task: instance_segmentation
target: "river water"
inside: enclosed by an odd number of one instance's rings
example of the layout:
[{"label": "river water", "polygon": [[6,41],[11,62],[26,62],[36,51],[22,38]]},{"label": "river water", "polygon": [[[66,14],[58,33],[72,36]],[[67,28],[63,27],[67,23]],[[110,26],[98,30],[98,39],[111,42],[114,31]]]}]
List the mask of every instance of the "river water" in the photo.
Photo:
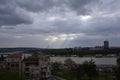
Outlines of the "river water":
[{"label": "river water", "polygon": [[[102,57],[98,58],[96,57],[92,57],[92,58],[96,65],[115,65],[113,66],[117,65],[117,61],[116,63],[117,58],[115,57]],[[78,64],[81,64],[85,61],[90,61],[91,59],[91,57],[60,57],[56,56],[58,57],[51,57],[51,60],[54,62],[59,62],[64,63],[65,60],[69,58],[70,58]]]}]

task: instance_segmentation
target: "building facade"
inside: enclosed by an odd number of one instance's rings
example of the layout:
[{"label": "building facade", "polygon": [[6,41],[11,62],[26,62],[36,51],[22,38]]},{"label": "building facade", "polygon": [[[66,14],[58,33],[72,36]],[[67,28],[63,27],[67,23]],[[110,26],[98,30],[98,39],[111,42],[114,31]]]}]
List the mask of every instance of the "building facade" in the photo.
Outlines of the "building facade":
[{"label": "building facade", "polygon": [[50,77],[51,73],[51,68],[50,57],[46,55],[44,55],[34,54],[28,57],[25,57],[24,54],[17,53],[15,54],[9,54],[6,59],[7,65],[7,69],[12,72],[17,72],[21,75],[24,75],[26,80],[46,80]]},{"label": "building facade", "polygon": [[109,49],[109,41],[104,41],[104,49]]},{"label": "building facade", "polygon": [[8,55],[6,60],[7,62],[7,69],[10,71],[15,72],[19,72],[19,74],[21,74],[22,66],[22,54],[17,53],[15,54],[10,54]]},{"label": "building facade", "polygon": [[51,73],[50,66],[50,57],[49,56],[45,56],[39,57],[31,56],[31,57],[24,59],[22,63],[23,66],[22,71],[25,76],[26,80],[46,80],[50,77]]}]

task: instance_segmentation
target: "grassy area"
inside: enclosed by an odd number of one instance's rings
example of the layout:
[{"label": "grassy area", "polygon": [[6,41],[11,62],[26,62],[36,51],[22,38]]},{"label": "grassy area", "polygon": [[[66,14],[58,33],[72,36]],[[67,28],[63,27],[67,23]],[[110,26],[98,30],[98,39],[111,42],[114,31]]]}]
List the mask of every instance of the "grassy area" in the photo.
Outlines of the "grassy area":
[{"label": "grassy area", "polygon": [[85,74],[82,76],[81,77],[77,76],[76,71],[70,70],[56,69],[52,72],[53,74],[54,75],[59,76],[69,80],[111,80],[108,75],[108,77],[106,76],[107,77],[100,75],[99,75],[95,77],[91,77],[91,78],[86,74]]},{"label": "grassy area", "polygon": [[0,80],[25,80],[24,77],[20,77],[18,73],[12,72],[0,72]]},{"label": "grassy area", "polygon": [[76,80],[75,71],[69,70],[57,69],[53,71],[53,75],[59,76],[65,78],[69,80]]}]

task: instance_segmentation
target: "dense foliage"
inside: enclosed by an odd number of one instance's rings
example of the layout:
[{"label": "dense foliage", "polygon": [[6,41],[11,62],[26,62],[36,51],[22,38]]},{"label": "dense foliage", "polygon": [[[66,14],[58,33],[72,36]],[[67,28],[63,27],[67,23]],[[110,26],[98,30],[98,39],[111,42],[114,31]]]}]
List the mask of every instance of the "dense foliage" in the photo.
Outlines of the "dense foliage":
[{"label": "dense foliage", "polygon": [[19,75],[18,73],[14,72],[0,72],[0,80],[25,80],[24,77],[20,76]]},{"label": "dense foliage", "polygon": [[117,61],[118,67],[117,65],[116,74],[116,80],[120,80],[120,58],[118,58]]},{"label": "dense foliage", "polygon": [[[113,49],[107,49],[95,50],[91,50],[87,48],[83,49],[76,49],[70,48],[67,48],[63,49],[47,49],[39,50],[42,52],[46,54],[53,55],[59,55],[63,56],[61,55],[65,56],[76,55],[80,56],[89,55],[93,55],[93,56],[97,54],[107,55],[108,54],[119,54],[120,53],[120,49],[119,48]],[[34,51],[29,51],[32,52],[34,53]],[[35,52],[37,52],[36,50]]]},{"label": "dense foliage", "polygon": [[[52,70],[53,75],[55,75],[60,76],[69,80],[87,80],[91,79],[92,80],[96,80],[98,77],[98,73],[96,69],[96,66],[92,60],[90,61],[86,61],[81,65],[74,67],[76,68],[66,69],[62,69],[58,67],[56,68],[54,68],[53,72]],[[68,66],[71,64],[68,62],[74,62],[70,60],[72,59],[67,59],[66,61],[65,59],[65,64],[70,64]],[[75,63],[74,64],[75,66]]]}]

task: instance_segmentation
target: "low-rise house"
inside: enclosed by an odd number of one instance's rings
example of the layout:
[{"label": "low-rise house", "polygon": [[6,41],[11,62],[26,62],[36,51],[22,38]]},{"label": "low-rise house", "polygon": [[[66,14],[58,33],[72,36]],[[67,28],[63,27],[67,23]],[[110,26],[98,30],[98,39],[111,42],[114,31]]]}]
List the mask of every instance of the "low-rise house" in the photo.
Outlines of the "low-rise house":
[{"label": "low-rise house", "polygon": [[97,54],[94,56],[98,58],[104,56],[101,54]]},{"label": "low-rise house", "polygon": [[96,66],[97,70],[98,71],[104,73],[102,72],[106,70],[107,71],[111,71],[109,72],[115,71],[113,70],[117,67],[114,65],[98,65]]},{"label": "low-rise house", "polygon": [[116,57],[118,55],[114,54],[110,54],[106,55],[106,57]]}]

